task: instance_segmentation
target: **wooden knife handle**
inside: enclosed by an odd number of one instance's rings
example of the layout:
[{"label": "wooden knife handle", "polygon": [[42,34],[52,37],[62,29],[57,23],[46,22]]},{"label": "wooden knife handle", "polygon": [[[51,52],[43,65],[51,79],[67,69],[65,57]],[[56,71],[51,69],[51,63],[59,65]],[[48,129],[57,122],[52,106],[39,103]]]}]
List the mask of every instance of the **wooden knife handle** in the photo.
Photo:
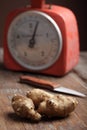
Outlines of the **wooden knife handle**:
[{"label": "wooden knife handle", "polygon": [[33,85],[40,87],[41,87],[53,90],[55,88],[61,85],[57,84],[55,84],[55,83],[50,81],[38,78],[32,76],[28,76],[24,75],[26,76],[21,76],[20,78],[20,82],[23,82]]}]

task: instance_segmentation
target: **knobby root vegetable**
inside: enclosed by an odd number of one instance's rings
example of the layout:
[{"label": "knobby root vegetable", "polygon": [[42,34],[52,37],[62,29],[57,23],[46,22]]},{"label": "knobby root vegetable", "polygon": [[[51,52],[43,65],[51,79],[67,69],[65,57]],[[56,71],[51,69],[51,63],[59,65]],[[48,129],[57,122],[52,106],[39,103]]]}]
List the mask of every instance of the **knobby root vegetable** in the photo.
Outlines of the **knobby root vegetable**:
[{"label": "knobby root vegetable", "polygon": [[76,99],[72,97],[61,95],[62,94],[56,95],[52,94],[40,89],[34,89],[32,90],[27,92],[27,97],[31,98],[33,101],[37,109],[38,113],[40,113],[42,115],[46,115],[48,117],[56,117],[56,116],[60,117],[64,117],[68,115],[75,109],[78,103]]},{"label": "knobby root vegetable", "polygon": [[41,102],[39,106],[37,111],[42,115],[44,115],[50,118],[51,117],[65,117],[69,115],[69,113],[71,113],[75,108],[77,104],[77,102],[74,98],[68,97],[62,96],[64,95],[60,95],[56,98],[52,98],[54,99],[50,98],[45,101]]},{"label": "knobby root vegetable", "polygon": [[32,120],[39,121],[41,119],[41,115],[35,110],[35,107],[33,101],[29,98],[25,97],[21,95],[14,95],[12,99],[12,106],[16,114],[22,117],[30,118]]},{"label": "knobby root vegetable", "polygon": [[45,99],[54,98],[54,95],[43,90],[39,89],[34,89],[30,91],[27,91],[26,97],[27,95],[27,97],[32,99],[36,107],[37,106],[41,103],[41,102],[47,100]]},{"label": "knobby root vegetable", "polygon": [[49,117],[47,118],[58,117],[65,117],[69,115],[76,107],[78,103],[76,99],[72,97],[68,96],[65,96],[60,94],[56,95],[45,91],[40,89],[34,89],[26,92],[26,96],[19,95],[15,95],[12,99],[12,106],[17,115],[21,116],[22,117],[26,117],[32,119],[30,120],[38,121],[44,116]]}]

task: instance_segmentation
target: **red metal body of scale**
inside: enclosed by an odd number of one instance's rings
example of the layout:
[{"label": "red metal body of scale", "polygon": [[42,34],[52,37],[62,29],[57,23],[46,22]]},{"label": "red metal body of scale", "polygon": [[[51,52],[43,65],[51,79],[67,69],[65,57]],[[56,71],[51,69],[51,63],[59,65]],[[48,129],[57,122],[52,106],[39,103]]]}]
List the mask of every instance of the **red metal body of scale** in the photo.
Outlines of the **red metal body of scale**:
[{"label": "red metal body of scale", "polygon": [[[38,73],[46,74],[48,75],[61,76],[65,74],[71,70],[78,62],[79,58],[79,40],[77,22],[75,17],[71,10],[68,9],[64,7],[53,5],[49,5],[45,4],[45,0],[41,0],[35,1],[36,0],[31,0],[31,6],[18,9],[12,12],[8,15],[5,27],[4,34],[4,63],[5,67],[11,70],[20,71],[24,71]],[[42,42],[42,48],[40,43],[37,41]],[[46,43],[48,44],[43,43],[42,41],[48,42]],[[21,36],[19,38],[18,32]],[[43,48],[48,48],[48,52],[46,49]],[[35,52],[33,52],[35,48],[36,48]],[[47,33],[46,30],[46,29],[43,28],[47,28]],[[31,28],[28,28],[29,25]],[[28,49],[26,46],[27,43]],[[41,60],[36,60],[36,59],[40,59]],[[12,44],[11,46],[11,42],[12,40]],[[29,57],[29,61],[28,63],[28,59]],[[38,54],[36,52],[37,50]],[[24,20],[25,22],[22,21]],[[42,25],[43,22],[43,27]],[[34,27],[31,26],[33,25]],[[58,37],[58,42],[57,40]],[[52,60],[55,59],[54,61]],[[30,65],[29,67],[27,66]]]}]

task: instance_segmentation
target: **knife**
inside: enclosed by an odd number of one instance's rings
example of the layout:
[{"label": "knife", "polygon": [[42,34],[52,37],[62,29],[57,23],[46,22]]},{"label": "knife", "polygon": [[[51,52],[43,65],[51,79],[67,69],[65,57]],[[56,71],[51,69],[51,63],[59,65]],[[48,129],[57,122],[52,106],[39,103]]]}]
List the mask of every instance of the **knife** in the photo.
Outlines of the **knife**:
[{"label": "knife", "polygon": [[86,97],[86,95],[82,93],[75,90],[64,87],[59,84],[57,84],[57,83],[42,79],[30,76],[27,76],[25,75],[20,77],[20,82],[22,83],[26,83],[40,87],[48,89],[56,92],[68,94],[77,96],[82,97]]}]

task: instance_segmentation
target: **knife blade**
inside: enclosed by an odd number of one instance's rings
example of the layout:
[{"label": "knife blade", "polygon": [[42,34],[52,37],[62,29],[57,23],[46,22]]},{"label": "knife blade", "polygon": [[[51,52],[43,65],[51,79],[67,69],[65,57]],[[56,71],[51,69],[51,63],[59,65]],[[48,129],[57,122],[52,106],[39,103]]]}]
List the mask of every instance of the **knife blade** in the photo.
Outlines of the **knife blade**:
[{"label": "knife blade", "polygon": [[20,82],[23,83],[27,83],[31,85],[33,85],[44,88],[49,89],[49,90],[57,92],[62,93],[73,95],[81,97],[86,97],[86,95],[82,93],[72,89],[64,87],[59,84],[57,84],[57,83],[42,79],[31,76],[23,75],[25,76],[21,76],[20,78]]}]

